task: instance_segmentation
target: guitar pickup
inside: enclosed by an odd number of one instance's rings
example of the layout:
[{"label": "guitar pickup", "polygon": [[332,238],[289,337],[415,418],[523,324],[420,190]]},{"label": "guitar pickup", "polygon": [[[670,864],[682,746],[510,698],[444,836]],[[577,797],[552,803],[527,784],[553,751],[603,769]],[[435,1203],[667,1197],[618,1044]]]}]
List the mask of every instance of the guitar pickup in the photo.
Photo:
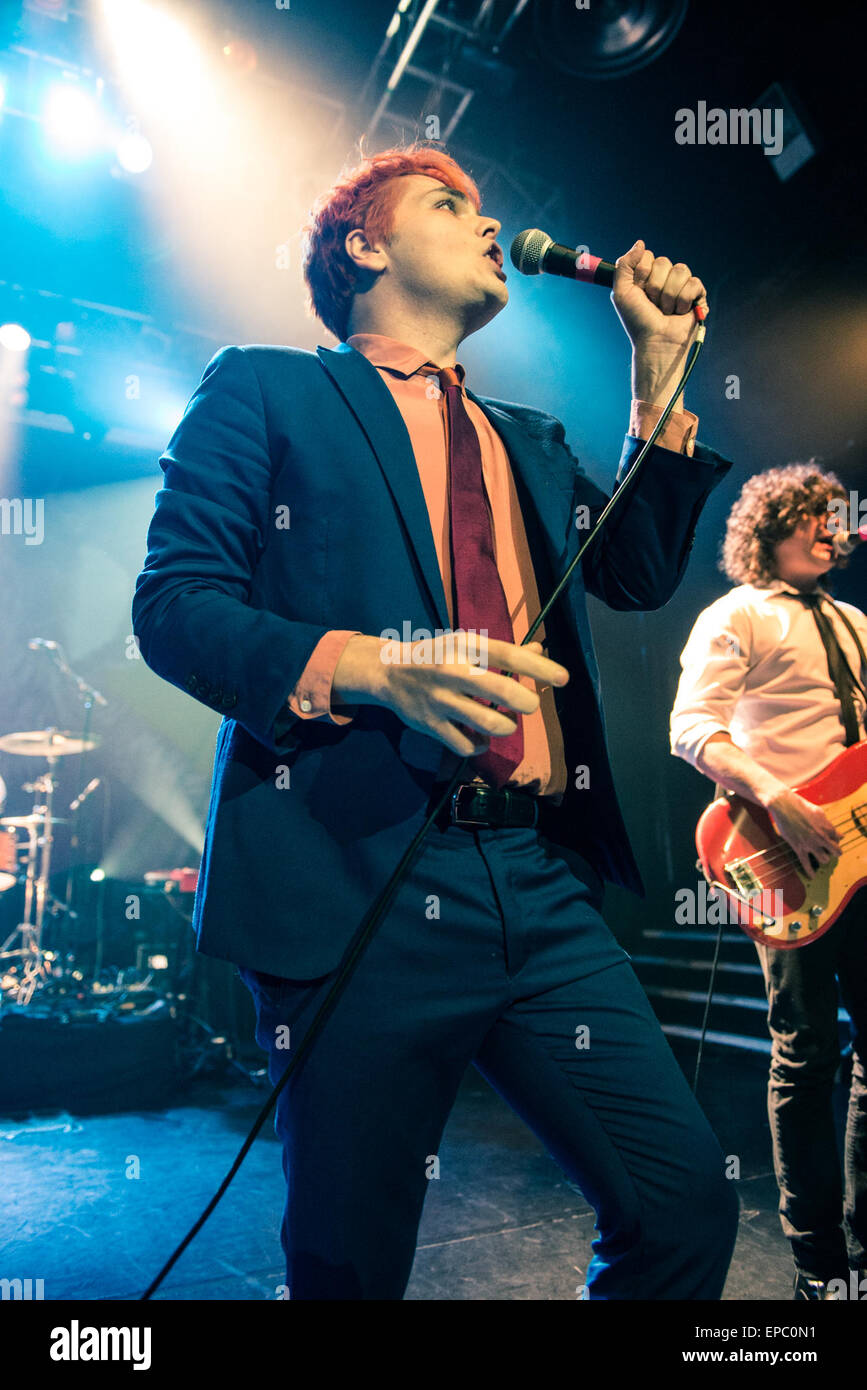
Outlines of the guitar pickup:
[{"label": "guitar pickup", "polygon": [[725,864],[725,871],[732,881],[740,897],[748,900],[762,894],[762,885],[752,868],[742,860],[735,860]]}]

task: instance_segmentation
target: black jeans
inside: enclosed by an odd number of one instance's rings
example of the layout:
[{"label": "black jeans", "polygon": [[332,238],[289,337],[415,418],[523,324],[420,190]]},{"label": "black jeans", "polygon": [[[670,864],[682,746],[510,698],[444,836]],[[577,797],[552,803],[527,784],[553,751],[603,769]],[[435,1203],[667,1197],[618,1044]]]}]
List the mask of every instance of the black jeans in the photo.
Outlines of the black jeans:
[{"label": "black jeans", "polygon": [[[846,1276],[847,1267],[867,1269],[867,1085],[864,1078],[867,1049],[867,889],[857,893],[836,923],[818,940],[792,951],[757,945],[769,1003],[768,1020],[773,1045],[768,1090],[768,1109],[783,1231],[791,1242],[796,1268],[823,1280]],[[833,1123],[832,1088],[840,1058],[837,980],[841,997],[853,1025],[853,1061],[843,1159],[843,1181]]]}]

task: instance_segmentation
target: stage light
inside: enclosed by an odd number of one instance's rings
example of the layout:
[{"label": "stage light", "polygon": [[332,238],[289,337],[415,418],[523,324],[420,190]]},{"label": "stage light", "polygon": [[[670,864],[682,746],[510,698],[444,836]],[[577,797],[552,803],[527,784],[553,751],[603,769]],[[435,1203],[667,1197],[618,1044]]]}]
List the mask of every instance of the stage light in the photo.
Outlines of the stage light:
[{"label": "stage light", "polygon": [[138,102],[155,103],[158,109],[168,103],[175,114],[196,115],[202,98],[203,58],[196,40],[184,25],[164,10],[138,0],[103,0],[103,12],[128,89]]},{"label": "stage light", "polygon": [[684,21],[688,8],[688,0],[643,0],[639,5],[630,0],[611,0],[587,10],[576,23],[572,9],[550,1],[533,7],[533,22],[536,45],[546,60],[573,76],[586,80],[615,79],[643,68],[659,58],[676,38]]},{"label": "stage light", "polygon": [[145,171],[151,166],[153,159],[153,151],[149,141],[142,134],[134,132],[127,132],[118,138],[116,146],[116,154],[121,168],[130,173],[141,173]]},{"label": "stage light", "polygon": [[31,337],[27,330],[18,324],[9,322],[0,326],[0,346],[12,352],[24,352],[30,347]]},{"label": "stage light", "polygon": [[105,871],[101,868],[95,868],[91,873],[89,877],[92,882],[101,882],[105,880]]},{"label": "stage light", "polygon": [[50,143],[65,154],[81,154],[96,146],[102,135],[102,119],[95,102],[87,91],[71,83],[55,84],[49,92],[44,113],[46,133]]}]

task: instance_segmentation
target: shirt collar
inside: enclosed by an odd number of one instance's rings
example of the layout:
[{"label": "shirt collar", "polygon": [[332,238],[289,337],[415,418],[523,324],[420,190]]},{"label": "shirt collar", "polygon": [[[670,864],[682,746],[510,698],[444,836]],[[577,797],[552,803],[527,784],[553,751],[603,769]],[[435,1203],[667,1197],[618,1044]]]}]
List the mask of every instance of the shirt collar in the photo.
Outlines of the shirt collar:
[{"label": "shirt collar", "polygon": [[[356,333],[346,339],[347,344],[361,353],[375,366],[391,371],[405,378],[412,376],[423,367],[431,368],[437,372],[442,369],[439,365],[430,361],[422,351],[405,342],[384,335],[368,333]],[[466,369],[456,361],[455,369],[463,387]]]},{"label": "shirt collar", "polygon": [[[800,597],[801,591],[786,582],[779,579],[776,579],[763,586],[766,592],[773,594],[791,594]],[[832,596],[820,585],[811,592],[816,594],[824,598],[829,598]]]}]

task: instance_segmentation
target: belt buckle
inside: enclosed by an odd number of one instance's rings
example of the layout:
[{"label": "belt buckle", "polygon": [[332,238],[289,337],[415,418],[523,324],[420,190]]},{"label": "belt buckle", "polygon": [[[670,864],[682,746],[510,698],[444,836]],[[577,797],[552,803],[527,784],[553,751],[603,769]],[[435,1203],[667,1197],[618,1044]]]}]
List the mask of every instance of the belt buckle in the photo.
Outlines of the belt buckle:
[{"label": "belt buckle", "polygon": [[469,788],[475,793],[486,784],[476,783],[461,783],[452,794],[450,801],[451,818],[452,822],[461,825],[472,825],[489,826],[489,819],[478,819],[465,815],[461,816],[458,801],[460,794],[464,789]]}]

